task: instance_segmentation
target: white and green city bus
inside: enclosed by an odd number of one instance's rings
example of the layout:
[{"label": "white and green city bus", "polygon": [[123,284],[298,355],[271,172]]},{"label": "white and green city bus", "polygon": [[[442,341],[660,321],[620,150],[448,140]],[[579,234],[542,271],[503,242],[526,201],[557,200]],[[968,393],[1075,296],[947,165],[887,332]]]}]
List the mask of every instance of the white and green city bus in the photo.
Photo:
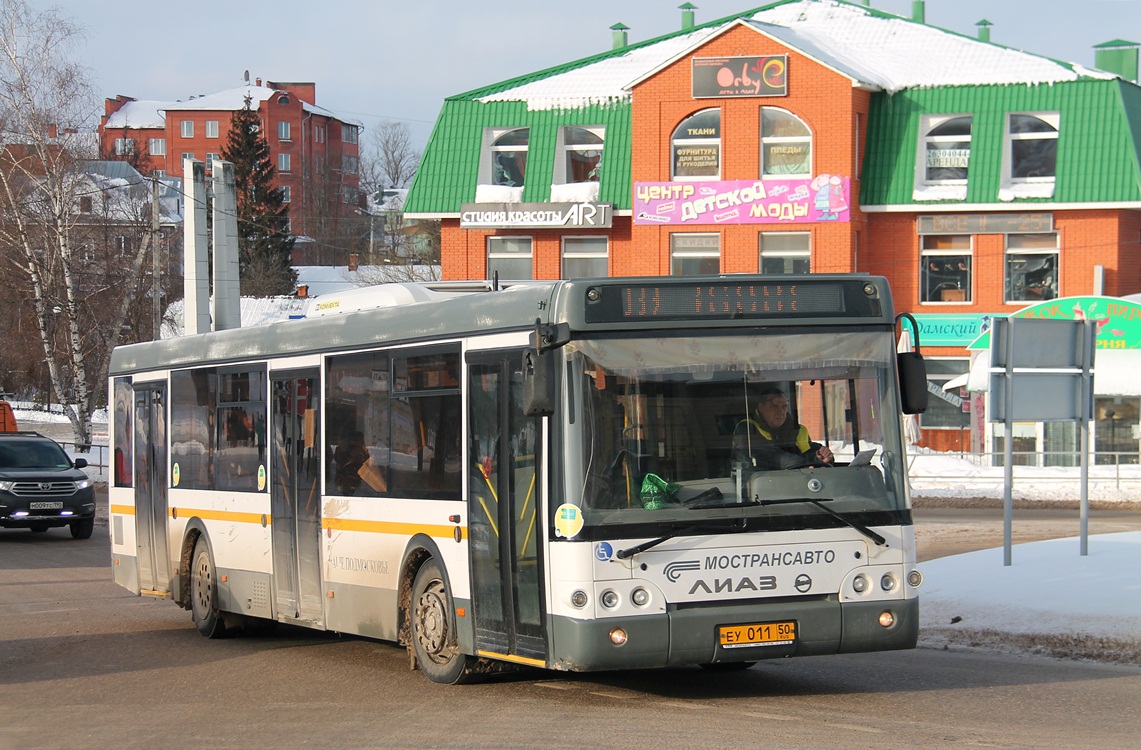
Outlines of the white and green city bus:
[{"label": "white and green city bus", "polygon": [[[885,279],[860,275],[575,279],[472,292],[449,286],[389,285],[314,300],[307,318],[117,348],[109,368],[114,469],[109,491],[114,580],[135,593],[174,600],[207,638],[274,621],[402,643],[429,679],[450,684],[513,664],[578,671],[693,665],[740,667],[774,657],[912,648],[918,632],[919,584],[900,413],[922,410],[927,395],[921,359],[896,354],[895,315]],[[785,393],[794,419],[834,452],[836,461],[774,470],[740,450],[741,430],[763,385]]]}]

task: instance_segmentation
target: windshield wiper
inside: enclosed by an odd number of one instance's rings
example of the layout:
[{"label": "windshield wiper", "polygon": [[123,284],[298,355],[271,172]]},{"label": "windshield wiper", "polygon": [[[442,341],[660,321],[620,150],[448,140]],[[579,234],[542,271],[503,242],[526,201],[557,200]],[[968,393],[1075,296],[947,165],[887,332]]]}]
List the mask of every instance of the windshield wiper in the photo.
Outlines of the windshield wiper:
[{"label": "windshield wiper", "polygon": [[859,532],[880,546],[888,546],[885,538],[866,526],[843,516],[825,505],[824,502],[832,502],[832,498],[781,498],[783,499],[765,500],[759,500],[761,506],[801,503],[808,503],[822,510],[842,523]]},{"label": "windshield wiper", "polygon": [[745,530],[747,523],[743,518],[740,524],[735,524],[724,526],[693,525],[677,528],[664,535],[626,549],[619,550],[616,554],[617,559],[626,559],[652,548],[674,537],[688,535],[698,531],[715,532],[735,532]]}]

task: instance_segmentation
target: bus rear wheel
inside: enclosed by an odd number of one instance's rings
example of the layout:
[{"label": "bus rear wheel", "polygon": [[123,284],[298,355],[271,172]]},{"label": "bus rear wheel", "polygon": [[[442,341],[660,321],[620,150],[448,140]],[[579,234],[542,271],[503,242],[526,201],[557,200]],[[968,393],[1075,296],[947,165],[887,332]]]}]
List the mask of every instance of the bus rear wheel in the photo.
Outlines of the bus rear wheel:
[{"label": "bus rear wheel", "polygon": [[419,570],[414,580],[410,613],[412,642],[418,666],[432,682],[447,684],[455,684],[463,681],[470,672],[468,656],[459,652],[453,603],[438,562],[434,559],[426,562]]},{"label": "bus rear wheel", "polygon": [[190,575],[190,592],[192,619],[200,634],[208,638],[219,638],[225,635],[225,626],[221,613],[218,608],[218,600],[216,571],[210,550],[205,538],[199,537],[195,544],[192,556]]}]

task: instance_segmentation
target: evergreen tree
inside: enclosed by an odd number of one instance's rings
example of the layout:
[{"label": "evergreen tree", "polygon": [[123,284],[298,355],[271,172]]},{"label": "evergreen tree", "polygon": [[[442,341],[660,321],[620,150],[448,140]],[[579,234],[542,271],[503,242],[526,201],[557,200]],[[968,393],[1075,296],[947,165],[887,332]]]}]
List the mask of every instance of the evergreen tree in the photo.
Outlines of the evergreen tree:
[{"label": "evergreen tree", "polygon": [[273,185],[275,170],[270,158],[270,151],[257,112],[251,109],[251,98],[247,93],[243,108],[235,113],[221,156],[225,160],[233,163],[236,187],[237,223],[239,247],[240,292],[245,296],[268,296],[293,294],[296,282],[296,273],[291,266],[291,255],[294,239],[289,229],[288,206],[284,201],[283,191]]}]

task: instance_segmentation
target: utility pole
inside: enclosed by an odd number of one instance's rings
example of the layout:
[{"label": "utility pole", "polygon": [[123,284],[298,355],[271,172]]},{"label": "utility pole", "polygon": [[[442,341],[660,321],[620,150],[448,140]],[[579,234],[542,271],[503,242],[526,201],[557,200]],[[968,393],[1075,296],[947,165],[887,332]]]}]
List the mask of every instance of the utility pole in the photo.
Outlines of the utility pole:
[{"label": "utility pole", "polygon": [[160,221],[159,198],[159,181],[157,177],[152,177],[151,247],[152,253],[152,286],[153,340],[159,340],[161,327],[161,298],[159,244]]}]

